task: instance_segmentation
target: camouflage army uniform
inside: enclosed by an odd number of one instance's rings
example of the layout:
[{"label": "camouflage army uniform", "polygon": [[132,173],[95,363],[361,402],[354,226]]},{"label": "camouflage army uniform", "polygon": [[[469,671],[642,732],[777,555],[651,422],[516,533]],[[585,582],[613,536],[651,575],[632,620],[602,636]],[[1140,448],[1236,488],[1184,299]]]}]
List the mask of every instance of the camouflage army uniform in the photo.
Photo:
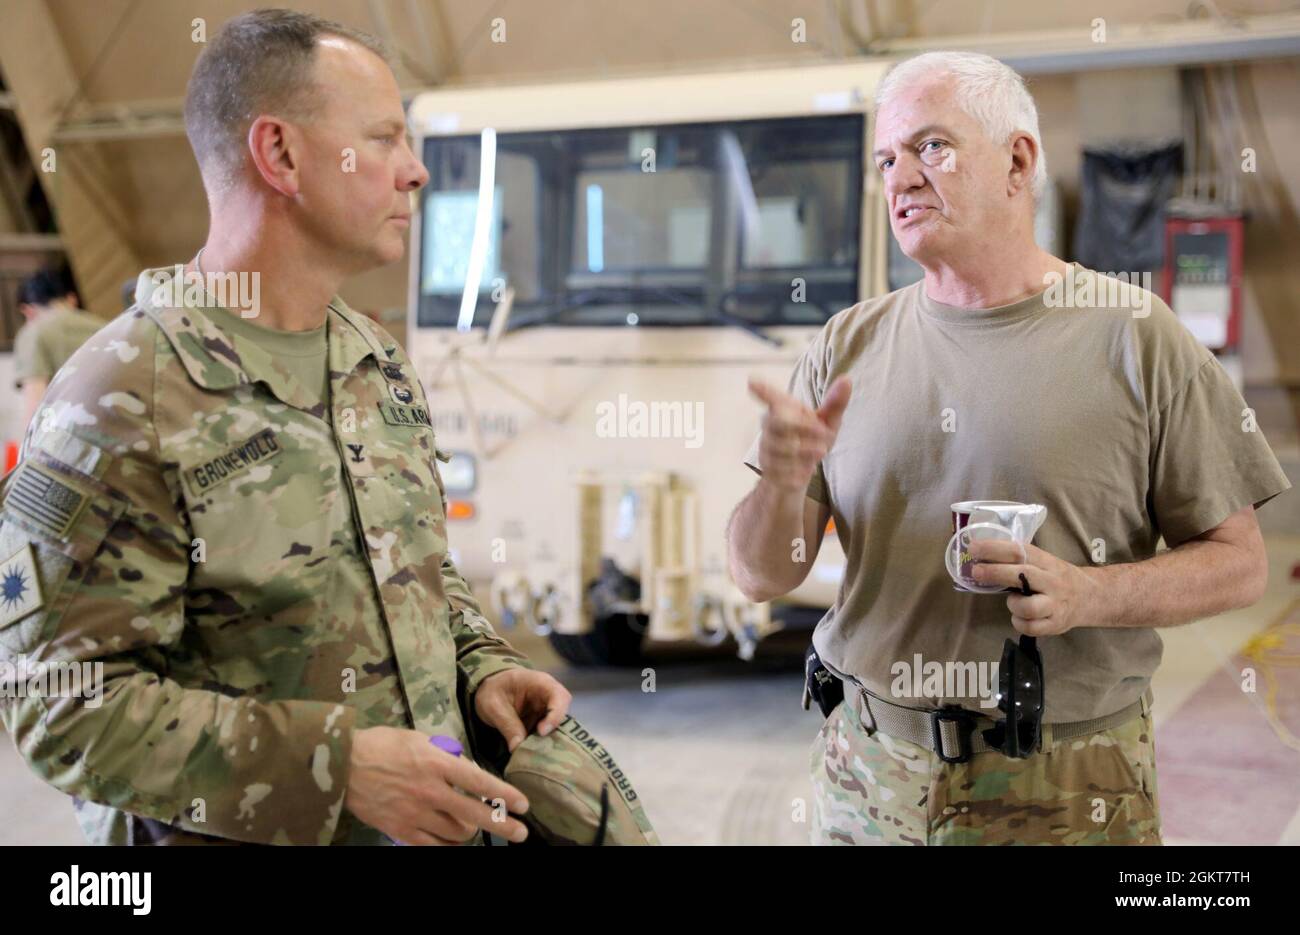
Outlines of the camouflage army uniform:
[{"label": "camouflage army uniform", "polygon": [[488,675],[528,663],[493,632],[447,554],[443,489],[425,395],[405,354],[388,333],[335,298],[327,313],[329,402],[309,408],[306,389],[257,344],[219,330],[202,311],[151,298],[155,272],[143,273],[133,306],[90,339],[54,381],[25,441],[22,463],[6,480],[0,522],[0,568],[9,583],[36,580],[40,588],[0,604],[0,659],[10,662],[103,662],[103,703],[94,709],[81,697],[5,698],[2,717],[24,759],[43,780],[78,798],[78,820],[94,843],[200,843],[215,838],[278,844],[385,843],[388,839],[342,810],[353,730],[383,724],[466,739],[457,697],[457,670],[471,693]]},{"label": "camouflage army uniform", "polygon": [[830,714],[810,752],[814,794],[812,842],[818,844],[975,845],[1036,844],[1161,844],[1155,768],[1154,733],[1149,710],[1118,727],[1052,743],[1028,759],[1012,759],[997,751],[974,754],[966,763],[947,763],[926,748],[868,729],[859,695],[850,689],[845,700]]}]

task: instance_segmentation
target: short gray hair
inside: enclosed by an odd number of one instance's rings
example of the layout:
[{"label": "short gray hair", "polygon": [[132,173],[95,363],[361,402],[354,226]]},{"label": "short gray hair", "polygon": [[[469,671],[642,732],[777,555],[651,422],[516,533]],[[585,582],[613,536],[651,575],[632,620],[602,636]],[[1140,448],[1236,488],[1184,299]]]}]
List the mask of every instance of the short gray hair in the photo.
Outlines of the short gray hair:
[{"label": "short gray hair", "polygon": [[954,78],[958,106],[979,123],[989,139],[996,143],[1004,143],[1017,131],[1024,132],[1034,140],[1039,154],[1030,190],[1035,200],[1041,197],[1047,182],[1046,160],[1041,141],[1037,108],[1022,76],[1005,64],[987,55],[971,52],[938,51],[921,54],[899,62],[888,71],[877,89],[875,100],[877,110],[901,88],[923,79],[945,74]]},{"label": "short gray hair", "polygon": [[335,36],[355,42],[392,64],[383,45],[368,33],[307,13],[278,9],[262,9],[239,15],[226,22],[200,53],[188,83],[184,111],[186,132],[207,185],[219,191],[225,189],[243,157],[249,126],[261,114],[275,114],[289,119],[306,120],[315,114],[325,99],[312,81],[312,68],[320,37]]}]

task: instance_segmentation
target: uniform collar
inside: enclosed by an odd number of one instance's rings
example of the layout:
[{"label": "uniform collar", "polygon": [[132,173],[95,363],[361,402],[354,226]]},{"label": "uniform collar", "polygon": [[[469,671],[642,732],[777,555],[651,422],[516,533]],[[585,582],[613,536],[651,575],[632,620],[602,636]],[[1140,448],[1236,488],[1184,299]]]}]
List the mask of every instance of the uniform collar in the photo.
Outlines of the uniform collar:
[{"label": "uniform collar", "polygon": [[[193,382],[208,390],[223,391],[261,381],[279,400],[294,407],[310,411],[312,401],[308,390],[290,373],[278,366],[274,357],[256,343],[239,334],[228,335],[218,327],[192,294],[186,295],[179,289],[159,288],[172,282],[179,267],[144,270],[136,281],[136,304],[159,324]],[[337,295],[328,304],[327,324],[328,362],[331,379],[348,375],[367,357],[373,355],[380,362],[390,359],[389,348],[385,348],[360,314],[350,309]]]},{"label": "uniform collar", "polygon": [[366,356],[374,356],[378,365],[394,358],[397,353],[396,343],[390,340],[386,346],[376,333],[380,329],[365,316],[351,309],[336,295],[329,304],[329,308],[334,314],[329,319],[331,330],[329,344],[329,354],[331,377],[335,374],[345,375],[351,373]]}]

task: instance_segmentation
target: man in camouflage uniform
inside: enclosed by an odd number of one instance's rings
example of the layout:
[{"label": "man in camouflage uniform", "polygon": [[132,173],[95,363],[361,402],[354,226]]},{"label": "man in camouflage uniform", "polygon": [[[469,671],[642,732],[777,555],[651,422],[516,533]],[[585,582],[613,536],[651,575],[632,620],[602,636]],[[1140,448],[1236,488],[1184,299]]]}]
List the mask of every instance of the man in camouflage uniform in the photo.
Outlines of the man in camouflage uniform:
[{"label": "man in camouflage uniform", "polygon": [[53,377],[81,345],[105,324],[105,320],[82,310],[75,291],[66,276],[51,270],[41,270],[22,283],[18,295],[19,307],[28,320],[17,332],[14,344],[15,384],[23,398],[23,428],[28,425]]},{"label": "man in camouflage uniform", "polygon": [[[102,695],[4,698],[4,722],[33,771],[78,800],[78,818],[92,843],[117,843],[432,844],[477,840],[483,830],[522,841],[527,800],[519,790],[472,763],[430,745],[431,734],[468,740],[458,692],[469,712],[516,751],[529,734],[544,740],[564,721],[571,696],[496,636],[448,555],[442,482],[427,400],[409,359],[391,336],[333,294],[344,276],[400,258],[409,197],[428,177],[409,149],[398,90],[373,38],[305,14],[261,10],[235,19],[205,47],[191,81],[185,116],[214,212],[203,271],[265,270],[260,307],[232,313],[194,286],[201,264],[141,274],[136,303],[84,346],[54,382],[26,439],[21,465],[6,479],[0,516],[0,660],[21,670],[54,664],[102,663]],[[354,172],[337,171],[344,147],[352,150]]]}]

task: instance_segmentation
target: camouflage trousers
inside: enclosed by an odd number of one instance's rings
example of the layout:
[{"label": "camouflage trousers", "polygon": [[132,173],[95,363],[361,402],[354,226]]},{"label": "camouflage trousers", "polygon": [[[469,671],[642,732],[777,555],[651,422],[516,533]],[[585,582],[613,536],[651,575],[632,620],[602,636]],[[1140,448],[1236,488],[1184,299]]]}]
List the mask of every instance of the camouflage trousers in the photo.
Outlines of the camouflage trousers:
[{"label": "camouflage trousers", "polygon": [[975,753],[966,763],[948,763],[921,746],[867,730],[860,693],[850,690],[825,723],[810,753],[814,798],[811,839],[814,844],[981,845],[998,844],[1161,844],[1155,769],[1154,731],[1149,710],[1121,726],[1076,738],[1057,741],[1027,759],[1011,759],[998,752]]}]

